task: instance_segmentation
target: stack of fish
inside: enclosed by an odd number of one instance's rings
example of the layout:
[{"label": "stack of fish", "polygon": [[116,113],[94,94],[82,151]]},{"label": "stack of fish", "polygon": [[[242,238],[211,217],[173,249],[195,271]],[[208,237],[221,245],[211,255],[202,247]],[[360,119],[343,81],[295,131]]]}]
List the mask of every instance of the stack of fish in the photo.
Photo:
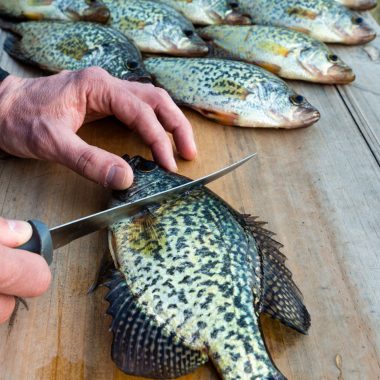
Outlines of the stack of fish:
[{"label": "stack of fish", "polygon": [[[75,70],[98,65],[116,77],[128,80],[145,81],[151,80],[168,91],[177,103],[194,109],[206,117],[226,125],[273,128],[295,128],[308,126],[318,121],[320,114],[307,100],[279,77],[325,84],[346,84],[355,80],[355,73],[324,43],[337,43],[349,45],[365,43],[376,37],[361,15],[349,9],[362,10],[376,6],[375,0],[97,0],[2,0],[0,4],[1,26],[11,32],[3,47],[13,57],[51,72],[67,69]],[[211,358],[225,380],[284,379],[270,359],[260,335],[258,315],[265,312],[303,333],[307,332],[310,322],[307,310],[279,251],[281,245],[253,218],[238,213],[205,188],[159,206],[136,218],[111,226],[111,249],[118,270],[109,274],[105,284],[111,288],[107,298],[110,302],[109,314],[113,317],[113,358],[119,367],[128,373],[159,378],[175,377],[187,373]],[[135,171],[134,188],[116,195],[115,204],[151,193],[188,180],[161,170],[153,163],[136,157],[128,161]],[[148,54],[143,61],[141,53]]]},{"label": "stack of fish", "polygon": [[[325,43],[358,44],[367,42],[375,38],[375,33],[360,15],[349,9],[368,9],[376,5],[376,0],[240,0],[236,1],[228,0],[139,0],[64,0],[36,1],[19,0],[0,2],[0,14],[9,18],[1,25],[15,34],[6,40],[5,49],[13,57],[53,72],[65,69],[73,70],[95,65],[102,67],[118,78],[146,81],[150,78],[167,90],[180,105],[187,105],[207,117],[229,125],[252,127],[294,128],[310,125],[318,120],[320,114],[310,106],[302,95],[295,94],[289,86],[266,71],[286,79],[301,80],[326,84],[348,84],[356,78],[353,70],[331,51]],[[145,54],[157,54],[193,58],[187,62],[179,58],[147,58],[144,65],[139,51]],[[293,107],[303,107],[306,103],[311,113],[299,112]],[[13,19],[44,20],[15,23]],[[302,104],[295,104],[294,98],[302,99]],[[275,102],[280,93],[284,101]],[[273,99],[270,107],[266,99]],[[245,61],[241,65],[233,61]]]}]

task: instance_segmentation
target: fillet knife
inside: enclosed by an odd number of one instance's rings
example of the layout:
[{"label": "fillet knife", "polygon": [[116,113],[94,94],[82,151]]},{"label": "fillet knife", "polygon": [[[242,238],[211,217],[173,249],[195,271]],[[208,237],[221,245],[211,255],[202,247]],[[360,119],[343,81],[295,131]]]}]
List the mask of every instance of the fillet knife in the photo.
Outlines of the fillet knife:
[{"label": "fillet knife", "polygon": [[29,224],[32,226],[33,232],[31,239],[28,242],[16,248],[42,255],[49,265],[52,263],[54,249],[64,246],[75,240],[98,230],[104,229],[109,225],[126,217],[134,216],[147,206],[167,199],[171,197],[191,190],[194,188],[205,185],[216,180],[239,167],[255,156],[256,152],[230,165],[210,174],[200,178],[158,193],[93,214],[49,229],[46,224],[38,220],[28,220]]}]

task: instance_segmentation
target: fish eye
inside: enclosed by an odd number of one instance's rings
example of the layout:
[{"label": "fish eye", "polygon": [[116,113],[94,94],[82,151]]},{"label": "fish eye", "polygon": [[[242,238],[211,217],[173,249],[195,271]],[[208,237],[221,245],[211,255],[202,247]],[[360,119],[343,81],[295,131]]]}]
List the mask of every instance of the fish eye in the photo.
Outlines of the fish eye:
[{"label": "fish eye", "polygon": [[137,61],[132,60],[128,60],[126,64],[128,68],[128,69],[133,70],[138,68],[139,64]]},{"label": "fish eye", "polygon": [[301,95],[293,95],[289,97],[290,100],[294,105],[299,106],[305,103],[305,98]]},{"label": "fish eye", "polygon": [[183,33],[188,37],[192,37],[194,35],[194,31],[190,30],[183,30]]},{"label": "fish eye", "polygon": [[137,169],[142,172],[150,172],[154,170],[158,167],[157,164],[152,161],[142,161],[137,165]]},{"label": "fish eye", "polygon": [[339,61],[339,57],[337,55],[333,54],[329,54],[327,58],[328,58],[329,61],[335,63]]},{"label": "fish eye", "polygon": [[235,2],[231,2],[229,3],[230,7],[234,9],[239,8],[239,3]]},{"label": "fish eye", "polygon": [[364,21],[365,20],[361,17],[354,17],[356,18],[352,18],[354,19],[352,20],[354,24],[358,24],[359,25],[363,23]]}]

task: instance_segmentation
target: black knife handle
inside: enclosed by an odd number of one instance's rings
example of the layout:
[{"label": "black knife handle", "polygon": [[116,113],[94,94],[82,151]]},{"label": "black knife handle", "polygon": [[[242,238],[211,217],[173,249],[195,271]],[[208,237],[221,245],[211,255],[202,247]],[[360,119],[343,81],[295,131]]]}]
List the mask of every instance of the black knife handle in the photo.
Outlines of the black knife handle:
[{"label": "black knife handle", "polygon": [[53,244],[50,232],[48,226],[42,222],[37,220],[29,220],[28,223],[32,226],[33,232],[31,239],[28,242],[16,248],[19,249],[26,250],[34,253],[39,254],[46,260],[49,265],[52,263],[53,257]]}]

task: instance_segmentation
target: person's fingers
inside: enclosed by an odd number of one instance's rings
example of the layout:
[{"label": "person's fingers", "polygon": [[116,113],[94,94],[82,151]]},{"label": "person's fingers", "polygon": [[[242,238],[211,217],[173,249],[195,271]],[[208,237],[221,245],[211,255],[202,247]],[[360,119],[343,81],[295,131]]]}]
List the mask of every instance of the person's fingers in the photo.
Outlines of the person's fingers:
[{"label": "person's fingers", "polygon": [[31,238],[32,234],[32,228],[30,224],[24,221],[8,220],[0,217],[0,244],[10,247],[17,247],[25,243]]},{"label": "person's fingers", "polygon": [[151,106],[134,95],[125,85],[124,81],[114,78],[99,68],[92,68],[80,72],[78,83],[83,85],[87,97],[88,109],[97,114],[114,115],[130,128],[137,131],[147,145],[151,148],[154,158],[164,167],[173,171],[177,170],[170,141],[163,127],[157,118]]},{"label": "person's fingers", "polygon": [[113,189],[123,190],[129,187],[133,181],[133,172],[129,165],[120,157],[94,146],[89,145],[85,142],[73,132],[68,131],[65,135],[59,151],[57,160],[62,164],[70,168],[79,174],[97,183],[101,184],[105,187],[109,187]]},{"label": "person's fingers", "polygon": [[179,153],[184,158],[190,160],[194,159],[197,152],[192,127],[190,123],[183,113],[164,89],[147,84],[137,83],[126,83],[125,85],[133,89],[135,95],[150,105],[155,111],[159,120],[167,131],[173,134],[174,140]]},{"label": "person's fingers", "polygon": [[0,294],[0,324],[4,323],[5,322],[10,318],[15,307],[15,297],[11,296]]},{"label": "person's fingers", "polygon": [[133,114],[135,116],[133,121],[129,123],[129,127],[137,132],[152,151],[154,158],[160,165],[169,170],[174,171],[178,169],[174,158],[172,146],[169,138],[162,126],[159,122],[152,108],[145,103],[141,101],[136,97],[130,107],[130,110]]},{"label": "person's fingers", "polygon": [[0,294],[23,297],[32,297],[40,295],[48,289],[51,281],[51,273],[46,261],[39,255],[25,251],[9,248],[4,246],[0,246]]}]

